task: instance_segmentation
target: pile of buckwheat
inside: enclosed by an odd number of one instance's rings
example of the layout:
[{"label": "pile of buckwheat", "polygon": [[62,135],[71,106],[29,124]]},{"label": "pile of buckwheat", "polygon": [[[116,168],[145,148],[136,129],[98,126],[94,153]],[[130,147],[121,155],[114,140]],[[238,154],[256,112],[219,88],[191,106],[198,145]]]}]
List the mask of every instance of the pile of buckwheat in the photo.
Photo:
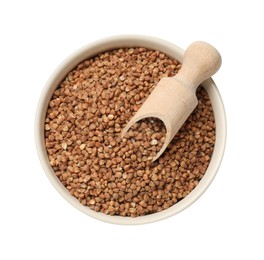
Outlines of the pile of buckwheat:
[{"label": "pile of buckwheat", "polygon": [[55,91],[48,107],[45,125],[45,142],[50,163],[59,179],[72,195],[76,197],[82,204],[104,214],[136,217],[165,210],[185,197],[195,188],[207,169],[213,151],[215,140],[215,125],[212,107],[206,91],[201,87],[197,90],[198,105],[161,157],[153,163],[152,159],[162,146],[165,139],[166,130],[162,122],[154,118],[145,119],[132,126],[124,138],[120,137],[122,130],[137,111],[162,77],[175,75],[181,67],[179,62],[158,51],[150,50],[143,48],[127,48],[110,51],[100,54],[81,63],[67,75],[65,79]]}]

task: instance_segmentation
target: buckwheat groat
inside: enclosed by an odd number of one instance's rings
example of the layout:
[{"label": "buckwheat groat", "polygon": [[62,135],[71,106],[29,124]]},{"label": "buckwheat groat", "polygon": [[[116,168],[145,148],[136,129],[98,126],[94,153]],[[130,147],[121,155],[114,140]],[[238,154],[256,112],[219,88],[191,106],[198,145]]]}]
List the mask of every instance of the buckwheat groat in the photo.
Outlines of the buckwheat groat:
[{"label": "buckwheat groat", "polygon": [[48,156],[55,173],[62,183],[83,205],[106,214],[135,217],[157,212],[167,209],[190,193],[196,186],[205,173],[211,158],[215,141],[215,127],[213,111],[208,95],[202,87],[197,90],[197,94],[199,102],[197,107],[180,130],[162,156],[152,164],[152,159],[162,146],[166,132],[163,123],[157,119],[151,118],[140,121],[131,128],[122,140],[120,136],[122,130],[140,107],[162,77],[175,75],[180,68],[180,63],[158,51],[141,48],[128,48],[105,52],[83,62],[67,75],[53,94],[47,113],[45,125],[45,137]]}]

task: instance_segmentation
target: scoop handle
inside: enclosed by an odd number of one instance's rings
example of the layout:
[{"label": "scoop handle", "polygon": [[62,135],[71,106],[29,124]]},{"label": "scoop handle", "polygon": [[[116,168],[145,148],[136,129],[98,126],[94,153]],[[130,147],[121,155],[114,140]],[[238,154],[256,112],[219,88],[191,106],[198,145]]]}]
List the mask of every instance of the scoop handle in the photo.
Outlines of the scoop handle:
[{"label": "scoop handle", "polygon": [[198,41],[193,43],[186,49],[183,60],[182,66],[178,73],[175,77],[179,81],[195,92],[197,87],[205,80],[209,78],[217,72],[221,65],[221,57],[218,51],[214,47],[207,43],[200,41]]}]

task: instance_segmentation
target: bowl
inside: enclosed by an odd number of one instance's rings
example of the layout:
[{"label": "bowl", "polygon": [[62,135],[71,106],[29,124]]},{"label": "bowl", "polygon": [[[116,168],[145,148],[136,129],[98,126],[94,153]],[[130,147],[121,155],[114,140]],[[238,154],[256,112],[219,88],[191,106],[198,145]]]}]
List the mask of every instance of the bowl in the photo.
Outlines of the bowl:
[{"label": "bowl", "polygon": [[135,35],[122,35],[105,38],[87,45],[79,49],[62,62],[49,78],[41,94],[36,112],[35,123],[35,139],[38,155],[43,168],[49,180],[60,194],[72,205],[84,213],[92,217],[109,223],[120,224],[141,224],[150,223],[170,217],[180,212],[185,209],[197,200],[205,191],[211,183],[215,176],[221,163],[224,152],[226,140],[226,120],[224,106],[219,92],[214,81],[210,78],[202,83],[210,98],[212,105],[215,119],[216,129],[216,139],[214,149],[210,163],[203,177],[195,188],[183,199],[169,208],[160,212],[134,218],[129,217],[113,216],[107,215],[103,213],[95,211],[86,206],[84,206],[74,197],[67,190],[56,176],[49,162],[46,150],[44,136],[44,122],[48,105],[54,91],[69,72],[76,67],[79,63],[88,58],[109,50],[126,47],[134,47],[138,46],[161,51],[169,56],[182,62],[184,51],[175,45],[166,41],[154,37]]}]

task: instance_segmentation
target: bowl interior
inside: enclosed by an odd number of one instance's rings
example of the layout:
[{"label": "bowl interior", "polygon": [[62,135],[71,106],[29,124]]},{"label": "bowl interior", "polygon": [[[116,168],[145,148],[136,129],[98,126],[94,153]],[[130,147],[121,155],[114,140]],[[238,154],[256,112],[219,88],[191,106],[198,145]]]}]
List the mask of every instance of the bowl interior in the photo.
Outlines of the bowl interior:
[{"label": "bowl interior", "polygon": [[44,88],[40,98],[37,110],[35,122],[35,138],[38,154],[43,168],[47,176],[53,185],[62,196],[71,204],[81,211],[90,216],[106,222],[120,224],[141,224],[148,223],[160,220],[176,214],[189,206],[200,197],[210,184],[215,176],[220,165],[224,152],[226,136],[226,123],[224,107],[220,94],[215,84],[211,78],[202,83],[210,98],[213,108],[216,125],[216,138],[214,150],[210,163],[204,176],[194,190],[183,199],[169,208],[160,212],[135,218],[115,216],[110,216],[103,213],[93,211],[88,207],[81,204],[75,197],[71,196],[67,190],[56,176],[49,162],[44,141],[44,123],[48,105],[53,93],[67,74],[81,62],[86,59],[108,50],[127,47],[144,47],[150,49],[158,50],[182,62],[184,51],[180,48],[166,41],[151,37],[134,35],[126,35],[122,36],[117,36],[104,39],[85,46],[74,53],[65,60],[53,73]]}]

